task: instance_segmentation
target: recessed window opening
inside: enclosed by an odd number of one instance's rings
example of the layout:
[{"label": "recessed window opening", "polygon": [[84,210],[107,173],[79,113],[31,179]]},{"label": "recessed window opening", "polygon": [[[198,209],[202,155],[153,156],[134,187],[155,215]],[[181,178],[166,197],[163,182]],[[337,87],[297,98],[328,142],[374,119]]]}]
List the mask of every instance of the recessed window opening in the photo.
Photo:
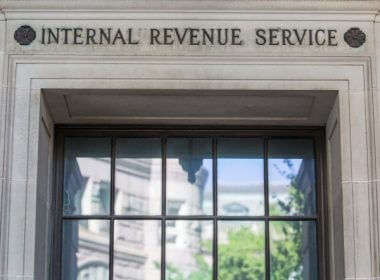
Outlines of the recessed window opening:
[{"label": "recessed window opening", "polygon": [[58,208],[56,241],[60,250],[56,260],[57,266],[56,279],[73,280],[217,280],[247,280],[322,279],[323,253],[322,213],[321,209],[322,197],[319,136],[321,131],[316,129],[287,131],[266,130],[208,130],[95,130],[61,129],[58,134],[58,180],[60,187],[57,197]]}]

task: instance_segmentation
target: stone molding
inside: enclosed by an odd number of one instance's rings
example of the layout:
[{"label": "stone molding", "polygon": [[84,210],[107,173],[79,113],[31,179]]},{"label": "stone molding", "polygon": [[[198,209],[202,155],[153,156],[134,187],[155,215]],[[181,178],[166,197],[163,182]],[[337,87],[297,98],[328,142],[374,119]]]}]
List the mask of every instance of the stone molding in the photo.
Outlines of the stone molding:
[{"label": "stone molding", "polygon": [[[370,83],[371,59],[367,57],[357,58],[275,58],[229,57],[225,58],[145,57],[132,57],[46,56],[25,56],[9,55],[9,61],[7,83],[3,86],[7,91],[7,120],[14,125],[7,127],[6,140],[7,149],[5,174],[4,178],[28,179],[28,181],[7,181],[3,198],[3,211],[2,244],[2,248],[3,275],[13,275],[22,270],[25,278],[32,279],[34,249],[33,244],[20,242],[16,239],[21,235],[23,240],[33,240],[33,230],[17,223],[26,220],[18,215],[30,215],[28,222],[34,222],[33,213],[37,205],[33,198],[37,160],[35,156],[35,146],[38,142],[36,121],[39,115],[38,105],[42,88],[99,88],[126,87],[130,86],[145,87],[153,81],[146,80],[134,81],[133,77],[135,73],[147,73],[145,77],[156,78],[158,83],[173,79],[182,84],[189,78],[193,80],[197,77],[194,66],[198,65],[205,69],[209,69],[208,79],[224,80],[229,75],[237,75],[250,64],[250,71],[244,75],[245,79],[252,80],[251,86],[257,89],[268,88],[268,77],[271,87],[282,89],[308,89],[313,88],[338,90],[340,95],[342,139],[343,175],[342,181],[347,185],[352,186],[351,182],[362,182],[377,181],[376,172],[370,170],[374,168],[370,155],[375,153],[370,139],[373,135],[372,98],[372,93]],[[376,248],[376,241],[370,237],[376,237],[377,229],[372,227],[376,218],[369,206],[376,209],[374,202],[369,200],[369,194],[365,183],[359,186],[361,196],[356,198],[356,207],[352,210],[355,215],[347,220],[360,219],[361,227],[356,229],[352,238],[363,240],[365,244],[359,243],[361,247],[355,247],[356,254],[346,251],[347,263],[354,270],[346,275],[352,279],[376,279]],[[14,207],[24,205],[16,199],[25,199],[24,211],[18,212]],[[11,193],[20,189],[23,197],[17,198]],[[154,72],[157,67],[164,67],[167,71]],[[24,183],[28,183],[28,192],[22,192]],[[348,236],[347,245],[356,244]],[[26,229],[17,234],[12,229]],[[352,165],[353,160],[358,164]],[[20,251],[27,252],[20,255]]]},{"label": "stone molding", "polygon": [[337,1],[314,1],[280,0],[274,1],[252,0],[248,1],[244,0],[231,1],[227,0],[150,0],[146,1],[130,0],[81,0],[75,1],[65,0],[55,1],[31,0],[27,1],[7,0],[3,0],[0,4],[0,9],[54,9],[58,8],[81,9],[122,9],[163,9],[167,10],[184,9],[191,9],[198,8],[200,11],[206,9],[217,10],[246,10],[259,11],[278,10],[287,11],[291,10],[300,11],[315,11],[317,10],[322,11],[326,10],[331,11],[373,11],[377,12],[380,8],[380,3],[378,0],[372,1],[359,1],[361,0],[347,1],[343,0]]}]

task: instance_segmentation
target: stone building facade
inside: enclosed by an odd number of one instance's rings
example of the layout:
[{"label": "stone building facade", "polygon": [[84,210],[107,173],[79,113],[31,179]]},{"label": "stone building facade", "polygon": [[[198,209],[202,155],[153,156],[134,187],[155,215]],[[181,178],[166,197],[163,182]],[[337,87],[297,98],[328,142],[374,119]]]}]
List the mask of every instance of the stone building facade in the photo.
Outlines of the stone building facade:
[{"label": "stone building facade", "polygon": [[[56,181],[57,126],[88,127],[190,126],[195,127],[250,127],[264,130],[268,127],[275,129],[318,127],[324,131],[323,148],[323,187],[327,195],[322,201],[327,216],[321,230],[328,241],[324,273],[317,279],[380,279],[380,90],[376,87],[380,80],[380,1],[301,1],[149,0],[145,1],[67,0],[33,1],[5,0],[0,3],[0,280],[52,280],[55,263]],[[160,260],[161,252],[150,243],[151,250],[144,251],[138,243],[147,236],[160,243],[160,225],[146,222],[122,221],[115,229],[115,242],[119,242],[114,261],[118,272],[113,279],[160,279],[154,271]],[[206,165],[191,172],[179,159],[179,164],[170,162],[173,176],[188,193],[173,191],[166,210],[173,214],[183,213],[195,215],[200,209],[212,209],[206,179],[211,175]],[[101,158],[86,161],[85,157],[71,166],[72,193],[81,192],[80,198],[67,194],[66,198],[86,213],[105,206],[102,190],[111,178],[102,178],[94,170],[111,163]],[[77,225],[90,237],[76,244],[80,251],[66,253],[83,261],[76,279],[102,280],[108,277],[107,255],[89,256],[88,251],[106,246],[100,233],[109,230],[100,220]],[[212,231],[207,222],[176,221],[166,225],[166,236],[169,262],[177,262],[190,272],[194,265],[179,245],[182,239],[194,240],[186,245],[196,250],[200,239],[207,240]],[[151,161],[135,157],[116,163],[120,182],[134,181],[148,189],[161,179],[155,158]],[[237,214],[253,211],[248,204],[257,200],[258,185],[246,185],[231,193],[233,185],[222,186],[220,212]],[[115,207],[123,211],[138,211],[146,205],[154,209],[158,207],[154,190],[131,195],[121,184],[117,194]],[[311,185],[304,162],[297,180]],[[210,262],[211,254],[203,251],[206,263]],[[283,198],[282,187],[279,183],[278,196]],[[70,203],[62,207],[75,212]],[[248,203],[234,203],[235,197]],[[87,190],[73,190],[79,185]],[[100,234],[95,240],[91,231]]]}]

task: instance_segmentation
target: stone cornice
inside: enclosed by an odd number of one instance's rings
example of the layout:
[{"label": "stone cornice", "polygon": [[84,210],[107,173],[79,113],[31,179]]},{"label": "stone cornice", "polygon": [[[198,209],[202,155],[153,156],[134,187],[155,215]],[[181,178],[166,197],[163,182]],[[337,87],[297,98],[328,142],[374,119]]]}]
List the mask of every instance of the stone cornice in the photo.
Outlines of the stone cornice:
[{"label": "stone cornice", "polygon": [[23,21],[36,20],[181,20],[236,21],[329,21],[371,22],[379,22],[378,10],[365,10],[359,11],[348,10],[344,11],[330,10],[296,10],[274,9],[270,10],[248,9],[221,9],[217,7],[199,10],[199,7],[185,8],[180,9],[166,8],[163,7],[155,9],[153,7],[145,8],[133,8],[105,9],[97,8],[93,7],[87,9],[71,8],[62,9],[57,8],[53,9],[48,9],[6,8],[0,9],[0,21],[5,20],[19,20]]},{"label": "stone cornice", "polygon": [[270,1],[244,0],[153,0],[60,0],[53,0],[0,0],[0,9],[23,10],[63,10],[124,10],[162,10],[183,11],[192,10],[205,11],[210,10],[233,11],[333,11],[376,13],[380,8],[380,0],[368,1],[354,0],[356,1],[344,0],[337,1],[315,0],[306,1],[304,0],[274,0]]}]

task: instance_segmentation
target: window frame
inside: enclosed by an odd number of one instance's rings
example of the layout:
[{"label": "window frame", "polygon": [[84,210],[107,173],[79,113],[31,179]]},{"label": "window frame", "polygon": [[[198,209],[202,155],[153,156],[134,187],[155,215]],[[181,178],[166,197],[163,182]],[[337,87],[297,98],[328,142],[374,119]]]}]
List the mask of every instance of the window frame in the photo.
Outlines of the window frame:
[{"label": "window frame", "polygon": [[[270,279],[269,221],[316,221],[318,279],[330,279],[329,274],[328,209],[326,171],[325,128],[317,126],[288,127],[222,126],[109,126],[84,125],[55,125],[54,163],[54,178],[52,195],[53,207],[53,229],[50,274],[54,280],[61,279],[62,234],[64,173],[64,137],[111,137],[111,166],[110,199],[111,207],[109,215],[69,215],[73,219],[105,219],[110,220],[109,260],[109,279],[113,280],[113,271],[114,219],[127,219],[158,220],[162,221],[161,252],[161,280],[165,280],[165,224],[167,220],[212,220],[214,225],[213,240],[213,280],[218,279],[218,256],[217,247],[218,225],[217,221],[230,220],[265,221],[265,278]],[[207,138],[212,138],[213,174],[213,215],[191,216],[166,216],[166,137]],[[217,138],[235,138],[262,138],[264,147],[264,194],[265,212],[263,216],[226,216],[218,215],[217,194]],[[289,216],[269,216],[268,149],[268,140],[272,138],[312,138],[314,142],[316,201],[316,216],[311,217]],[[116,156],[115,141],[117,137],[144,138],[162,138],[162,179],[162,211],[160,215],[115,215],[114,210],[115,180],[115,162]]]}]

